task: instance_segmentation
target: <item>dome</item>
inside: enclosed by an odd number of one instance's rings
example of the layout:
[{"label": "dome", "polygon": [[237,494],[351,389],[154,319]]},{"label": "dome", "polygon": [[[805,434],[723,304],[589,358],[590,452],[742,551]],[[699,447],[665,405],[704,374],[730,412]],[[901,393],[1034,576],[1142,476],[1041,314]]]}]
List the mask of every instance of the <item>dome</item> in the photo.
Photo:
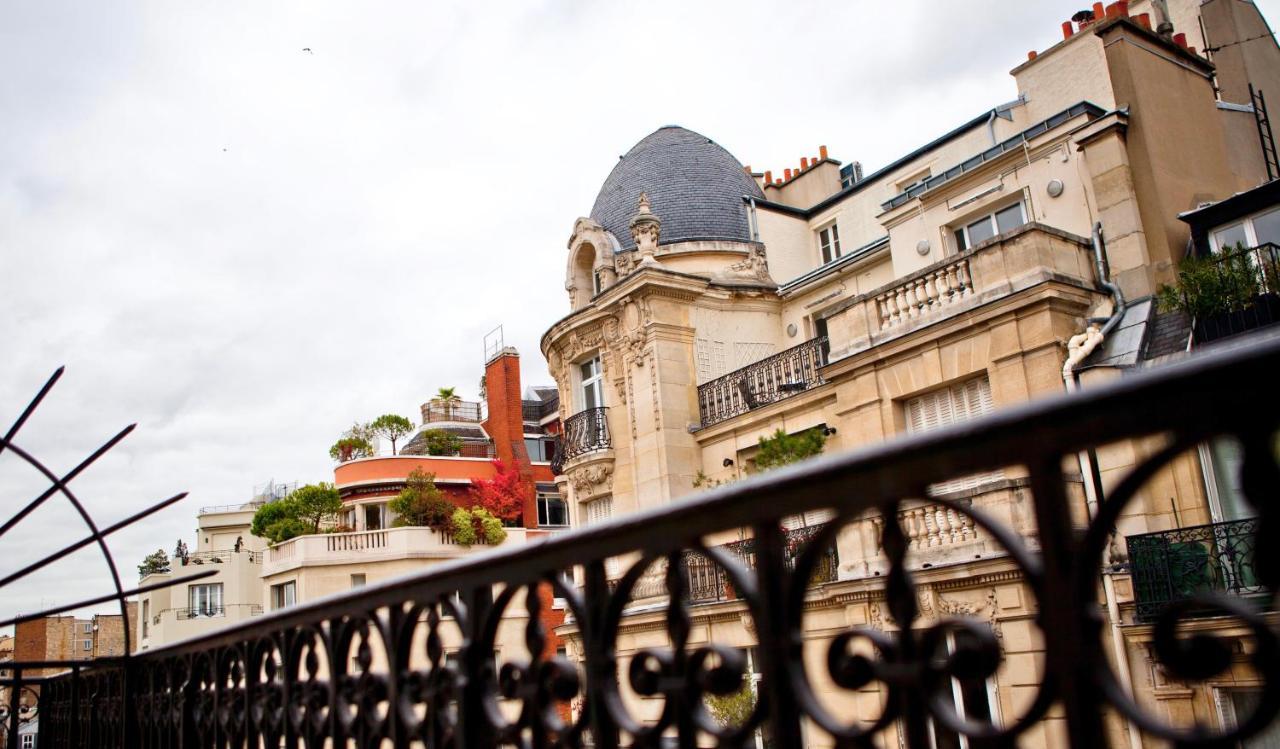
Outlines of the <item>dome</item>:
[{"label": "dome", "polygon": [[653,212],[661,221],[660,245],[693,240],[717,240],[752,241],[744,195],[763,199],[763,193],[738,160],[722,147],[704,136],[678,126],[666,126],[643,138],[619,161],[603,184],[590,214],[591,218],[615,235],[624,250],[632,250],[636,246],[629,229],[629,221],[637,212],[638,198],[643,191],[649,195]]}]

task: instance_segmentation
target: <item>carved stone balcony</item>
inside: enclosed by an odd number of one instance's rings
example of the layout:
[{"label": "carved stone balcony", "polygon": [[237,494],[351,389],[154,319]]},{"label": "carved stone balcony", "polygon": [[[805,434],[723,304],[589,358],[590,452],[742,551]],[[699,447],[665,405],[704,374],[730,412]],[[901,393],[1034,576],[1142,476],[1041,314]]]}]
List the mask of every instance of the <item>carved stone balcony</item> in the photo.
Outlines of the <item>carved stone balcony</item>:
[{"label": "carved stone balcony", "polygon": [[1038,223],[1029,223],[836,306],[826,319],[832,359],[842,358],[1040,284],[1052,281],[1093,291],[1095,283],[1090,244],[1084,239]]}]

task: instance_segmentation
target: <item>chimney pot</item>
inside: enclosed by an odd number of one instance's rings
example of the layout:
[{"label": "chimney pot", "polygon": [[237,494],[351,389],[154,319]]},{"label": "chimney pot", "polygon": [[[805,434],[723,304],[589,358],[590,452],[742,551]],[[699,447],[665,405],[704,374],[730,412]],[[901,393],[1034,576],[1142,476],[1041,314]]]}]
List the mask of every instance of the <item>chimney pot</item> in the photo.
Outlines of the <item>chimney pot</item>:
[{"label": "chimney pot", "polygon": [[1062,22],[1061,26],[1064,39],[1069,39],[1074,33],[1074,26],[1070,20]]},{"label": "chimney pot", "polygon": [[819,145],[819,150],[820,158],[825,161],[828,157],[828,151],[827,146],[823,145]]},{"label": "chimney pot", "polygon": [[1032,50],[1027,53],[1028,62],[1036,59],[1038,54],[1035,50]]},{"label": "chimney pot", "polygon": [[1149,31],[1153,29],[1150,20],[1150,16],[1147,12],[1134,17],[1134,21],[1140,26]]},{"label": "chimney pot", "polygon": [[764,174],[764,180],[765,184],[773,184],[773,179],[771,170],[766,170]]},{"label": "chimney pot", "polygon": [[791,168],[784,168],[784,178],[787,182],[792,179],[792,172]]},{"label": "chimney pot", "polygon": [[809,161],[807,157],[801,157],[801,171],[808,169]]},{"label": "chimney pot", "polygon": [[1185,49],[1188,47],[1187,38],[1185,33],[1176,33],[1173,37],[1174,43],[1181,47]]},{"label": "chimney pot", "polygon": [[1094,22],[1101,22],[1105,16],[1105,10],[1103,2],[1095,2],[1092,7],[1094,18]]}]

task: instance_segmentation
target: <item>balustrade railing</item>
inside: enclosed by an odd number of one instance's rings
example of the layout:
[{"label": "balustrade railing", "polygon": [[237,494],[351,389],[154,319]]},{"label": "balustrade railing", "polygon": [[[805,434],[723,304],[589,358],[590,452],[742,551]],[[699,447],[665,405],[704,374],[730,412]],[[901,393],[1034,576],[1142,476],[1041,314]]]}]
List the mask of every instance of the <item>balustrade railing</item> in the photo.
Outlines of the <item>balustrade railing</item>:
[{"label": "balustrade railing", "polygon": [[874,301],[879,317],[880,329],[885,330],[917,318],[922,318],[971,296],[974,292],[968,257],[963,257],[953,262],[907,280],[898,286],[876,296]]},{"label": "balustrade railing", "polygon": [[[1273,500],[1280,473],[1271,438],[1280,424],[1274,374],[1280,366],[1280,340],[1263,340],[1010,408],[980,420],[822,457],[665,504],[660,508],[425,568],[422,572],[270,612],[244,625],[132,654],[127,659],[63,664],[70,672],[49,677],[44,663],[10,662],[0,685],[39,702],[39,748],[282,746],[554,747],[691,746],[741,747],[760,729],[777,749],[817,745],[930,746],[940,727],[984,746],[1042,745],[1045,736],[1076,747],[1129,746],[1122,724],[1129,719],[1148,743],[1186,747],[1234,746],[1269,728],[1280,709],[1280,633],[1258,603],[1271,600],[1280,577],[1280,555],[1264,552],[1280,522],[1280,504]],[[1258,519],[1158,542],[1169,564],[1207,572],[1166,586],[1180,598],[1148,612],[1149,636],[1132,653],[1185,690],[1206,694],[1247,674],[1262,696],[1226,726],[1211,711],[1171,710],[1144,695],[1131,696],[1108,645],[1098,583],[1119,519],[1142,509],[1189,449],[1220,435],[1238,438],[1243,455],[1242,492]],[[956,600],[966,569],[922,571],[911,557],[911,513],[933,484],[1018,465],[1029,487],[1016,511],[1034,519],[1034,540],[1008,527],[1008,516],[940,497],[929,501],[950,511],[970,517],[983,541],[1005,550],[988,568],[1025,608]],[[708,719],[707,695],[728,696],[740,691],[748,663],[736,645],[719,640],[682,590],[716,590],[704,581],[722,575],[740,603],[719,625],[750,634],[757,701],[732,727]],[[817,612],[809,588],[829,567],[837,532],[875,514],[882,518],[879,573],[828,583],[842,608]],[[1084,450],[1155,436],[1164,445],[1117,473],[1091,519],[1062,467]],[[665,575],[668,596],[638,603],[639,583],[656,564],[682,565],[690,551],[717,567],[716,575]],[[999,689],[1001,717],[957,716],[953,691]],[[798,545],[780,527],[785,517],[830,510],[831,520]],[[556,630],[572,640],[568,656],[555,654],[545,613],[556,599],[571,619]],[[743,529],[750,535],[749,550],[706,545],[703,540]],[[1129,542],[1135,570],[1150,568],[1142,549]],[[1224,624],[1200,627],[1204,612],[1224,616]],[[514,654],[499,642],[512,634],[523,644]],[[581,590],[562,579],[566,569],[585,582]],[[945,572],[949,604],[935,586]],[[860,543],[861,533],[844,533],[840,542]],[[19,725],[3,725],[16,746]]]},{"label": "balustrade railing", "polygon": [[701,426],[706,427],[816,387],[824,382],[818,370],[827,363],[827,337],[818,337],[697,386]]},{"label": "balustrade railing", "polygon": [[190,552],[184,557],[175,557],[174,562],[183,566],[191,565],[218,564],[227,563],[236,559],[246,559],[251,563],[261,564],[263,557],[263,553],[244,549],[239,550],[231,549],[197,552]]},{"label": "balustrade railing", "polygon": [[421,412],[424,425],[439,422],[460,422],[477,423],[482,420],[482,413],[481,404],[477,402],[459,401],[450,402],[432,401],[422,405]]},{"label": "balustrade railing", "polygon": [[[963,508],[968,506],[968,502],[957,502],[956,505],[928,504],[901,510],[897,514],[897,521],[903,532],[909,549],[920,550],[963,543],[978,539],[978,527],[973,517],[965,512]],[[876,516],[871,519],[876,538],[882,538],[884,526],[883,516]]]},{"label": "balustrade railing", "polygon": [[1245,597],[1259,596],[1267,592],[1255,563],[1256,543],[1259,521],[1253,518],[1130,536],[1126,539],[1138,616],[1142,621],[1150,621],[1171,603],[1189,599],[1200,593],[1219,592]]}]

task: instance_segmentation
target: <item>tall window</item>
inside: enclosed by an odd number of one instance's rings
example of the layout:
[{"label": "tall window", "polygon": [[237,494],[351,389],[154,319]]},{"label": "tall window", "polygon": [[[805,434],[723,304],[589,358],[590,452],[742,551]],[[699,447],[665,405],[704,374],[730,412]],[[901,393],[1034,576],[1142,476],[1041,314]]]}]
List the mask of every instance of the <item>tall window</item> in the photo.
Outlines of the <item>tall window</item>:
[{"label": "tall window", "polygon": [[[905,406],[908,433],[930,432],[954,424],[978,418],[992,411],[994,407],[988,378],[984,375],[959,384],[943,388],[908,400]],[[935,495],[970,489],[1003,476],[999,471],[963,477],[931,486],[930,493]]]},{"label": "tall window", "polygon": [[566,500],[555,490],[554,485],[539,485],[537,489],[537,499],[538,525],[544,527],[567,527],[569,523],[569,515]]},{"label": "tall window", "polygon": [[272,609],[278,609],[285,608],[296,604],[296,581],[290,581],[281,584],[273,585],[271,591]]},{"label": "tall window", "polygon": [[145,599],[142,603],[141,630],[142,637],[145,638],[148,636],[150,620],[150,599]]},{"label": "tall window", "polygon": [[365,524],[365,530],[380,530],[386,527],[385,517],[386,511],[386,504],[377,503],[364,505]]},{"label": "tall window", "polygon": [[214,616],[222,614],[223,600],[223,583],[218,583],[191,585],[187,588],[189,592],[189,609],[191,617],[204,616]]},{"label": "tall window", "polygon": [[609,519],[612,514],[612,496],[605,496],[583,503],[583,515],[584,525],[589,525]]},{"label": "tall window", "polygon": [[[952,678],[950,692],[942,695],[960,719],[979,725],[999,724],[998,715],[993,708],[995,704],[995,683],[988,679],[966,679]],[[931,718],[929,727],[934,749],[970,749],[971,743],[968,738],[951,731]],[[946,655],[954,654],[958,642],[971,635],[963,630],[946,636]]]},{"label": "tall window", "polygon": [[583,410],[603,407],[603,376],[600,358],[597,356],[579,365],[580,369],[582,405]]},{"label": "tall window", "polygon": [[840,257],[840,241],[837,224],[833,223],[828,226],[823,228],[818,231],[818,237],[823,263],[828,263]]},{"label": "tall window", "polygon": [[1025,212],[1020,201],[980,218],[954,230],[954,234],[958,251],[962,251],[986,241],[1000,234],[1011,231],[1026,223]]},{"label": "tall window", "polygon": [[1210,233],[1211,248],[1213,252],[1230,251],[1238,246],[1248,248],[1270,243],[1280,245],[1280,208],[1274,208],[1267,211],[1250,216],[1234,223],[1219,228]]}]

